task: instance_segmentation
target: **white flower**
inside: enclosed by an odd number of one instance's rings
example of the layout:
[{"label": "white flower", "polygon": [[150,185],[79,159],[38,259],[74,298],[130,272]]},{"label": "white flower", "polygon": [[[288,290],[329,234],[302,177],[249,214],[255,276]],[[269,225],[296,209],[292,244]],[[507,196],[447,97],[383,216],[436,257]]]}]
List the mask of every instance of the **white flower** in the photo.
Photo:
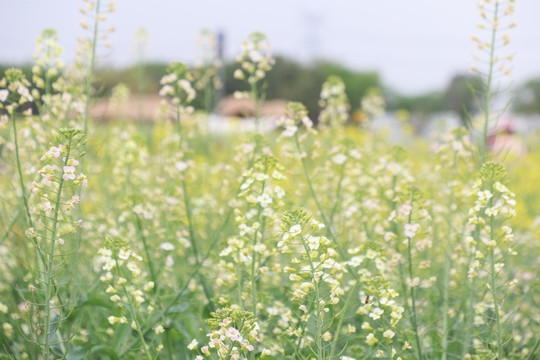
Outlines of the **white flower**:
[{"label": "white flower", "polygon": [[332,160],[335,164],[340,165],[344,164],[347,159],[347,156],[343,154],[336,154],[332,159]]},{"label": "white flower", "polygon": [[180,161],[175,164],[175,168],[179,171],[182,172],[186,170],[188,166],[186,165],[188,164],[182,161]]},{"label": "white flower", "polygon": [[419,224],[405,224],[404,229],[405,227],[404,232],[406,237],[413,238],[416,234],[420,227]]},{"label": "white flower", "polygon": [[369,314],[369,318],[370,317],[375,320],[379,319],[384,312],[383,310],[377,307],[378,308],[374,308]]},{"label": "white flower", "polygon": [[281,199],[285,196],[285,192],[280,186],[276,185],[274,188],[274,192],[275,196],[279,199]]},{"label": "white flower", "polygon": [[171,251],[175,248],[173,244],[169,242],[164,242],[160,244],[160,249],[164,250],[165,251]]},{"label": "white flower", "polygon": [[73,180],[76,178],[75,171],[75,167],[73,166],[64,166],[64,170],[63,179],[66,180]]},{"label": "white flower", "polygon": [[192,340],[190,344],[187,346],[189,350],[193,350],[197,348],[198,344],[198,342],[195,338],[194,340]]},{"label": "white flower", "polygon": [[294,125],[292,126],[287,126],[284,131],[283,131],[281,135],[284,137],[293,137],[296,133],[298,131],[298,127]]},{"label": "white flower", "polygon": [[251,60],[252,61],[256,63],[262,60],[263,58],[263,56],[258,51],[252,50],[251,52],[250,50],[249,56]]},{"label": "white flower", "polygon": [[236,69],[234,72],[234,78],[237,79],[242,80],[246,77],[245,76],[241,69]]},{"label": "white flower", "polygon": [[159,92],[160,97],[161,96],[172,95],[174,94],[174,89],[173,87],[169,85],[165,85]]},{"label": "white flower", "polygon": [[271,196],[265,193],[264,193],[257,198],[257,200],[261,205],[261,207],[266,208],[270,204],[274,201],[273,200]]},{"label": "white flower", "polygon": [[9,91],[5,89],[1,89],[3,90],[0,90],[0,100],[1,102],[5,102],[9,94]]},{"label": "white flower", "polygon": [[88,180],[86,176],[82,173],[77,177],[77,180],[82,183],[83,187],[87,187],[88,183]]},{"label": "white flower", "polygon": [[195,91],[192,87],[190,82],[188,80],[182,79],[178,81],[178,85],[186,92],[187,96],[187,101],[190,102],[194,99],[196,95]]},{"label": "white flower", "polygon": [[297,224],[292,226],[291,227],[289,230],[290,235],[293,237],[295,237],[301,234],[302,230],[302,229],[301,225]]},{"label": "white flower", "polygon": [[383,336],[387,338],[388,339],[392,339],[395,335],[395,333],[391,330],[390,329],[386,330],[383,334]]},{"label": "white flower", "polygon": [[172,73],[167,75],[166,75],[161,79],[160,84],[162,85],[176,81],[177,77],[176,74]]},{"label": "white flower", "polygon": [[308,245],[311,250],[316,250],[319,248],[320,244],[320,237],[316,237],[309,235],[306,240],[307,240]]}]

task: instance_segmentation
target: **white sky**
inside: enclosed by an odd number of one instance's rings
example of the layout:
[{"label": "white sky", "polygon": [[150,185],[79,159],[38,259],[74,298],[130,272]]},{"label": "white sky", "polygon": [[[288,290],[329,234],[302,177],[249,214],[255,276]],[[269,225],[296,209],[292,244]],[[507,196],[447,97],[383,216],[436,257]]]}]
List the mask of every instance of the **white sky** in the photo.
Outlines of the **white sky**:
[{"label": "white sky", "polygon": [[[467,71],[471,63],[474,47],[470,39],[472,35],[479,35],[475,25],[479,20],[475,0],[189,0],[116,0],[117,12],[109,17],[106,26],[114,26],[117,30],[110,39],[113,49],[103,61],[116,66],[128,65],[133,62],[133,35],[140,26],[149,31],[148,60],[195,62],[197,52],[195,38],[202,28],[224,31],[226,36],[226,55],[230,60],[238,53],[241,43],[251,31],[262,31],[268,35],[274,53],[288,56],[303,61],[310,61],[314,55],[341,63],[353,69],[364,70],[377,70],[381,73],[384,83],[400,91],[416,93],[444,86],[452,75],[459,71]],[[76,10],[84,4],[79,0],[0,0],[0,45],[0,63],[30,61],[34,50],[34,38],[45,28],[57,28],[61,43],[66,49],[64,60],[69,61],[75,47],[75,37],[86,35],[77,22],[82,18]],[[519,26],[511,31],[512,42],[509,46],[517,54],[513,64],[514,84],[535,76],[540,76],[540,0],[517,0],[514,18]],[[309,19],[318,19],[314,25]],[[315,28],[317,35],[310,35]]]}]

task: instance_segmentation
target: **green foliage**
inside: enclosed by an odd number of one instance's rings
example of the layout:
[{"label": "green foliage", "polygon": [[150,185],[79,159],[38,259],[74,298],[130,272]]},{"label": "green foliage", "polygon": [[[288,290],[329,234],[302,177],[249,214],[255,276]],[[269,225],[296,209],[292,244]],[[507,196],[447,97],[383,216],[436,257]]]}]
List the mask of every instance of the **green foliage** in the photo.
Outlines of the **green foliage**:
[{"label": "green foliage", "polygon": [[533,79],[527,82],[518,89],[513,105],[513,110],[519,113],[530,115],[531,114],[540,114],[540,78],[536,78],[538,79]]}]

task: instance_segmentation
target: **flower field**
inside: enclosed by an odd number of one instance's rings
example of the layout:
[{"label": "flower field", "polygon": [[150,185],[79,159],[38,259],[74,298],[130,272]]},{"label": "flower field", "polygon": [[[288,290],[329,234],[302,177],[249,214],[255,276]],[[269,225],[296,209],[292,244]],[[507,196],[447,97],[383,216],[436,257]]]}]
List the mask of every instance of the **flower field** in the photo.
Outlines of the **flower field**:
[{"label": "flower field", "polygon": [[[540,148],[537,134],[527,138],[528,153],[512,157],[490,151],[486,136],[500,115],[493,105],[492,80],[506,69],[487,67],[484,92],[476,95],[483,111],[466,126],[444,131],[429,139],[403,134],[398,143],[369,126],[384,110],[384,100],[376,91],[362,99],[363,124],[352,123],[343,81],[331,76],[321,88],[321,115],[313,120],[302,103],[289,102],[274,131],[258,131],[266,119],[257,112],[264,95],[264,80],[274,63],[267,38],[261,33],[252,33],[242,46],[235,78],[246,81],[246,92],[235,95],[255,102],[254,132],[222,135],[208,131],[209,113],[192,108],[192,101],[216,78],[216,69],[198,70],[173,62],[160,82],[163,111],[151,124],[122,121],[103,123],[88,115],[96,85],[93,80],[99,26],[114,6],[85,1],[85,11],[93,14],[89,40],[81,40],[75,63],[65,66],[58,58],[61,52],[54,30],[41,34],[31,79],[17,69],[7,70],[0,84],[0,358],[13,359],[421,359],[540,359]],[[507,37],[497,35],[509,15],[500,9],[514,2],[486,1],[487,23],[497,40],[506,45]],[[498,43],[479,42],[492,65]],[[410,126],[406,116],[397,116],[404,127]],[[501,25],[493,26],[492,13]]]}]

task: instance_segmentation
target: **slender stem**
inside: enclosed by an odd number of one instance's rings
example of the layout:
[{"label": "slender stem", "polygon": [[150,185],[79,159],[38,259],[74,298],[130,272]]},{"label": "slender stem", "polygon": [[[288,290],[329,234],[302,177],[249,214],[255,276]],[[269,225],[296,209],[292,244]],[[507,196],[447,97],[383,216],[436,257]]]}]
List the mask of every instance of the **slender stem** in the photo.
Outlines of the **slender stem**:
[{"label": "slender stem", "polygon": [[339,319],[338,324],[335,331],[335,335],[329,357],[331,359],[333,359],[336,350],[340,332],[345,315],[350,303],[351,297],[352,299],[352,294],[356,292],[356,285],[350,289],[350,290],[345,301],[345,303],[341,311],[342,313]]},{"label": "slender stem", "polygon": [[449,331],[448,320],[449,298],[449,282],[451,262],[450,250],[451,248],[452,220],[453,215],[454,193],[454,188],[453,184],[454,178],[454,170],[456,163],[457,153],[454,153],[454,156],[450,181],[450,196],[448,204],[447,229],[446,245],[445,252],[445,257],[443,279],[443,337],[441,342],[442,350],[442,360],[447,360],[448,352],[448,339]]},{"label": "slender stem", "polygon": [[[488,127],[491,114],[490,110],[493,93],[492,95],[492,88],[493,76],[495,61],[495,43],[496,39],[497,27],[493,26],[492,28],[490,49],[489,64],[489,68],[487,77],[486,92],[484,107],[484,121],[483,136],[482,143],[480,148],[481,152],[481,164],[485,163],[487,148],[487,139]],[[498,21],[499,2],[495,2],[494,15],[493,23]]]},{"label": "slender stem", "polygon": [[255,127],[255,132],[259,134],[259,116],[260,118],[259,109],[259,99],[258,94],[257,87],[255,82],[250,82],[251,88],[251,93],[254,100],[254,107]]},{"label": "slender stem", "polygon": [[[178,291],[176,295],[163,310],[160,311],[159,315],[153,317],[150,324],[145,331],[144,334],[150,331],[150,328],[161,319],[165,318],[173,307],[178,304],[178,302],[184,294],[184,292],[193,278],[199,274],[199,271],[202,266],[204,261],[209,257],[211,252],[215,249],[216,244],[221,237],[225,229],[228,224],[233,213],[233,208],[229,208],[221,224],[214,233],[214,235],[211,240],[208,249],[202,258],[194,264],[194,270],[188,275],[187,280],[183,283],[182,288]],[[253,166],[253,160],[258,147],[256,146],[253,151],[252,155],[249,162],[249,167]],[[136,338],[127,348],[131,348],[137,345],[138,341]],[[235,197],[240,193],[241,189],[240,190],[241,185],[245,179],[243,178],[238,187]],[[124,356],[127,351],[125,349],[119,353],[120,357]]]},{"label": "slender stem", "polygon": [[26,194],[25,189],[23,176],[19,153],[19,149],[17,132],[15,116],[12,112],[11,117],[13,128],[15,148],[15,152],[20,184],[22,193],[23,201],[25,207],[28,224],[29,227],[32,227],[32,220],[29,208]]},{"label": "slender stem", "polygon": [[[422,360],[423,358],[420,338],[418,330],[416,305],[415,292],[416,287],[411,285],[409,286],[412,309],[411,320],[412,326],[415,333],[415,337],[417,346],[417,350],[418,360]],[[411,282],[413,281],[414,271],[413,273],[412,258],[411,237],[407,237],[408,251],[408,272],[409,278]],[[413,195],[411,195],[411,209],[409,215],[408,223],[411,224],[412,217]]]},{"label": "slender stem", "polygon": [[[14,134],[15,151],[18,171],[23,200],[26,212],[26,215],[29,227],[33,226],[31,215],[29,209],[28,203],[28,199],[26,195],[19,154],[19,150],[17,133],[16,122],[14,114],[11,114],[12,121]],[[36,250],[36,257],[38,257],[40,268],[46,264],[46,260],[45,256],[41,250],[38,243],[35,239],[31,239],[32,242]],[[20,214],[19,212],[9,227],[4,237],[4,240],[8,235]],[[57,335],[60,339],[60,345],[63,352],[65,349],[62,336],[59,332]],[[56,285],[54,279],[50,279],[54,288]],[[60,296],[58,296],[60,302]]]},{"label": "slender stem", "polygon": [[[128,309],[133,322],[135,323],[136,331],[138,335],[139,339],[143,345],[147,359],[149,360],[153,360],[147,343],[145,339],[139,322],[135,311],[132,298],[128,292],[125,285],[121,285],[124,293],[125,298],[128,300]],[[116,272],[118,277],[121,277],[120,271],[118,267],[119,266],[115,266]],[[114,252],[115,260],[118,265],[118,260],[116,252]]]},{"label": "slender stem", "polygon": [[154,292],[156,292],[158,288],[158,282],[157,277],[154,266],[146,239],[146,237],[144,236],[142,224],[140,218],[137,214],[135,214],[137,222],[137,228],[139,236],[143,244],[144,249],[148,260],[148,262],[150,273],[151,278],[155,285],[154,288]]},{"label": "slender stem", "polygon": [[[313,278],[314,282],[316,295],[316,322],[315,337],[315,341],[317,345],[317,353],[316,355],[318,360],[324,360],[322,352],[323,351],[322,342],[322,338],[321,334],[322,330],[321,316],[320,299],[319,281],[314,279]],[[308,259],[313,277],[315,273],[316,268],[311,257],[311,252],[302,234],[300,237]]]},{"label": "slender stem", "polygon": [[[88,128],[89,112],[91,96],[92,82],[94,73],[96,54],[96,49],[98,38],[98,19],[101,0],[96,0],[94,28],[93,33],[91,57],[86,80],[85,97],[85,107],[84,118],[83,133],[86,140],[88,133]],[[83,229],[81,225],[77,230],[77,235],[76,239],[78,247],[81,242]],[[86,157],[82,157],[80,160],[80,164],[81,172],[84,172],[85,161]],[[80,220],[82,217],[82,206],[77,207],[77,216]],[[78,190],[78,195],[80,199],[82,196],[82,186]],[[75,261],[78,261],[79,252],[75,252]],[[86,144],[84,140],[82,144]]]},{"label": "slender stem", "polygon": [[533,358],[535,354],[537,349],[540,345],[540,338],[539,336],[532,350],[526,360],[533,360]]},{"label": "slender stem", "polygon": [[[56,241],[56,237],[59,211],[64,181],[63,175],[59,180],[59,184],[55,206],[50,243],[47,262],[47,270],[45,300],[45,321],[44,325],[45,343],[45,359],[49,360],[50,354],[50,343],[49,330],[51,321],[51,300],[52,296],[51,294],[53,283],[53,273],[52,275]],[[69,159],[71,149],[72,139],[70,138],[68,143],[66,155],[63,166],[66,166]]]},{"label": "slender stem", "polygon": [[[468,300],[467,305],[468,303],[467,309],[464,329],[464,333],[462,353],[462,359],[468,354],[472,341],[473,321],[475,302],[474,290],[476,289],[474,278],[473,278],[468,281],[468,294],[467,298]],[[473,254],[469,254],[468,269],[473,261],[472,255]],[[467,274],[464,275],[467,276]]]},{"label": "slender stem", "polygon": [[317,195],[312,183],[309,173],[306,160],[303,156],[303,153],[297,133],[295,135],[295,140],[298,152],[300,156],[303,169],[304,176],[308,184],[309,189],[326,226],[327,231],[332,240],[335,244],[342,259],[345,260],[347,259],[345,253],[338,242],[331,228],[331,225],[327,216],[326,215]]},{"label": "slender stem", "polygon": [[[257,246],[258,240],[259,229],[261,226],[260,222],[260,218],[262,210],[261,204],[258,204],[258,209],[257,213],[256,222],[259,223],[259,228],[254,232],[253,243],[251,271],[251,280],[252,284],[251,285],[252,295],[253,309],[252,311],[255,317],[257,317],[257,292],[256,275],[255,277],[256,271],[256,261],[257,253],[254,248]],[[264,194],[266,182],[263,182],[260,194],[261,196]],[[264,174],[268,173],[267,172],[267,167],[265,166]],[[262,236],[262,230],[261,233]]]},{"label": "slender stem", "polygon": [[89,72],[87,77],[85,93],[86,94],[85,105],[84,122],[84,126],[83,131],[85,135],[87,134],[89,113],[89,107],[91,96],[91,87],[92,83],[95,64],[96,52],[97,43],[98,35],[98,25],[99,23],[98,18],[101,0],[97,0],[96,5],[95,12],[96,18],[94,22],[93,36],[92,45],[92,49],[89,68],[88,70]]},{"label": "slender stem", "polygon": [[339,177],[338,184],[335,196],[335,203],[332,209],[330,216],[329,215],[330,220],[330,224],[333,225],[334,221],[334,217],[340,203],[341,203],[341,198],[340,200],[341,194],[342,186],[345,175],[345,164],[341,165]]},{"label": "slender stem", "polygon": [[[184,203],[188,225],[189,240],[197,263],[200,263],[200,256],[196,237],[194,229],[192,211],[191,209],[189,193],[187,187],[186,175],[184,173],[181,177]],[[207,283],[206,280],[200,272],[196,272],[200,281],[205,295],[208,301],[210,309],[214,311],[214,307],[212,299],[213,295],[213,291]],[[180,107],[177,107],[177,127],[179,138],[179,147],[182,152],[184,138],[182,133],[181,114]]]},{"label": "slender stem", "polygon": [[[499,312],[499,305],[497,295],[496,279],[497,275],[495,271],[495,252],[493,248],[490,252],[490,270],[491,274],[490,283],[490,289],[493,299],[496,325],[497,359],[502,359],[503,354],[502,349],[503,344],[502,335],[502,330]],[[490,241],[494,240],[493,235],[494,237],[495,226],[494,217],[490,215]],[[493,207],[493,198],[489,198],[488,207]],[[493,186],[491,186],[490,192],[493,193]]]},{"label": "slender stem", "polygon": [[[340,257],[345,262],[348,258],[345,252],[338,241],[332,230],[332,227],[317,196],[316,192],[313,186],[309,173],[306,160],[302,155],[302,149],[298,138],[298,134],[296,132],[295,136],[295,140],[298,152],[300,156],[303,170],[304,176],[307,182],[312,196],[316,204],[320,214],[326,226],[326,230],[330,238],[335,245],[338,253]],[[359,275],[350,265],[346,265],[347,272],[352,275],[356,281],[359,281]]]}]

